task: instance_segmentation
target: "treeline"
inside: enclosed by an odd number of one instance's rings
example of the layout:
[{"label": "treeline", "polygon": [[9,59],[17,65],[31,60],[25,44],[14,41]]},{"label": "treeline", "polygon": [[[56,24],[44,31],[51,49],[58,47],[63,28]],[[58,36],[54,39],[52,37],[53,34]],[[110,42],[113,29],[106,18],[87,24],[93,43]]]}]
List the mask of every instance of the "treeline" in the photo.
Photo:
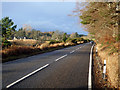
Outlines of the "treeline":
[{"label": "treeline", "polygon": [[30,39],[43,40],[49,40],[52,36],[53,32],[42,32],[38,30],[32,29],[33,30],[28,30],[21,28],[17,31],[17,29],[14,33],[9,39],[13,39],[15,36],[17,39],[21,39],[19,38],[24,39],[25,36],[27,38],[25,39]]},{"label": "treeline", "polygon": [[[86,7],[81,10],[82,15],[79,16],[82,21],[80,22],[84,25],[85,25],[86,30],[91,34],[92,38],[95,38],[96,43],[109,44],[118,43],[118,42],[120,39],[120,33],[118,31],[118,25],[120,25],[119,16],[120,15],[119,6],[120,2],[90,2],[90,3],[86,5]],[[81,11],[76,11],[79,12]]]},{"label": "treeline", "polygon": [[77,33],[68,34],[64,32],[58,30],[49,32],[42,32],[39,30],[32,29],[31,31],[29,28],[22,29],[24,28],[20,28],[17,32],[17,30],[7,39],[14,39],[15,36],[17,39],[25,39],[23,38],[29,39],[33,39],[41,41],[49,41],[49,40],[64,41],[64,43],[67,39],[71,39],[78,38],[86,35],[80,34],[80,35],[76,32]]},{"label": "treeline", "polygon": [[68,34],[64,32],[58,30],[50,32],[42,32],[39,30],[31,29],[33,28],[29,25],[23,25],[23,27],[18,30],[16,30],[17,25],[14,25],[14,22],[9,17],[5,17],[0,21],[0,23],[1,21],[0,26],[2,26],[0,29],[1,29],[0,31],[2,31],[2,46],[9,46],[12,44],[7,40],[18,39],[25,39],[23,38],[28,39],[32,39],[30,40],[34,39],[37,40],[38,43],[44,43],[45,41],[64,42],[77,38],[81,38],[80,37],[85,35],[81,34],[80,35],[76,32],[77,33]]}]

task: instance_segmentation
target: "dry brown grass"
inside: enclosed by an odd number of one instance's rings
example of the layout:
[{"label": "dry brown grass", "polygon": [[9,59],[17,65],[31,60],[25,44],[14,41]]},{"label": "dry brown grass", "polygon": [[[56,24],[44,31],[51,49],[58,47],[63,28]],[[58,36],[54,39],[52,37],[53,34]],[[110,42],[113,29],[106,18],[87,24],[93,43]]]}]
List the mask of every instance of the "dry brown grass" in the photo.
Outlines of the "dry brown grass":
[{"label": "dry brown grass", "polygon": [[67,46],[71,46],[76,44],[71,42],[67,42],[63,45]]},{"label": "dry brown grass", "polygon": [[77,44],[80,44],[82,42],[78,41]]},{"label": "dry brown grass", "polygon": [[59,47],[63,47],[64,45],[64,43],[56,43],[54,44],[50,44],[50,46],[48,47],[52,48]]},{"label": "dry brown grass", "polygon": [[59,46],[64,46],[64,43],[58,43]]},{"label": "dry brown grass", "polygon": [[49,43],[44,43],[39,46],[37,47],[40,48],[42,50],[50,48],[49,47]]},{"label": "dry brown grass", "polygon": [[93,50],[94,54],[93,52],[93,75],[94,79],[93,80],[94,84],[94,88],[104,88],[106,85],[104,81],[106,80],[103,80],[103,77],[102,72],[103,74],[102,69],[103,69],[102,66],[103,66],[101,62],[101,58],[97,55],[95,48]]},{"label": "dry brown grass", "polygon": [[59,47],[59,44],[57,43],[53,44],[50,44],[51,49],[52,48]]},{"label": "dry brown grass", "polygon": [[[0,52],[1,54],[2,52],[2,60],[3,58],[2,62],[10,61],[16,59],[24,57],[33,55],[37,54],[51,51],[62,48],[70,46],[77,45],[71,42],[65,42],[67,43],[60,42],[62,43],[49,44],[49,42],[46,42],[40,45],[35,47],[29,46],[24,46],[25,44],[32,43],[32,41],[30,40],[22,41],[24,40],[14,40],[10,42],[17,42],[17,44],[22,43],[22,45],[13,45],[10,47],[1,51]],[[35,43],[37,42],[33,40],[34,44]]]},{"label": "dry brown grass", "polygon": [[7,49],[3,49],[5,50],[0,51],[1,54],[2,52],[2,62],[8,61],[12,59],[19,58],[19,56],[31,55],[36,52],[40,52],[42,50],[38,48],[34,48],[29,46],[30,47],[26,46],[12,46]]},{"label": "dry brown grass", "polygon": [[104,60],[108,61],[107,62],[106,66],[107,68],[108,81],[110,82],[112,89],[113,87],[118,88],[118,76],[120,73],[118,73],[118,71],[120,67],[117,66],[119,66],[118,61],[118,54],[119,53],[115,52],[111,54],[107,54],[109,53],[111,49],[108,49],[107,46],[101,47],[101,45],[99,44],[97,44],[98,51],[99,53],[97,54],[101,57],[102,61],[103,64]]},{"label": "dry brown grass", "polygon": [[35,45],[37,42],[37,40],[31,39],[23,39],[19,40],[20,39],[16,40],[9,40],[12,44],[17,45],[22,45],[27,46],[25,45],[30,46]]}]

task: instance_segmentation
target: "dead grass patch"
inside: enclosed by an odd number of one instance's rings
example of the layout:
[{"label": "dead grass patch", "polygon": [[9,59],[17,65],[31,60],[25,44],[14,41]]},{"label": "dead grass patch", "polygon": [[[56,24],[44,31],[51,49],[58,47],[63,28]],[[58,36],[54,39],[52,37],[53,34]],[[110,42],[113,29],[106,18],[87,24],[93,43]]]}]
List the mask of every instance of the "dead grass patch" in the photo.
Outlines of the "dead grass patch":
[{"label": "dead grass patch", "polygon": [[98,51],[98,55],[99,55],[102,61],[103,64],[105,59],[107,61],[106,68],[107,66],[106,70],[107,68],[108,81],[111,85],[111,88],[115,87],[113,88],[118,88],[118,76],[120,73],[118,71],[119,69],[118,64],[119,66],[118,61],[118,54],[119,53],[115,52],[111,54],[107,54],[110,52],[111,48],[106,48],[109,46],[99,47],[102,45],[98,44],[97,45]]},{"label": "dead grass patch", "polygon": [[[17,45],[13,45],[10,47],[6,49],[0,51],[0,52],[2,55],[2,62],[5,62],[17,59],[26,57],[37,54],[48,52],[63,48],[70,46],[73,46],[77,44],[73,43],[70,42],[64,43],[65,42],[59,43],[49,44],[49,42],[46,42],[40,45],[35,47],[29,46]],[[21,42],[25,43],[26,42],[20,41],[21,44]]]},{"label": "dead grass patch", "polygon": [[14,45],[18,45],[31,46],[36,44],[37,42],[37,40],[31,39],[22,39],[20,40],[8,40]]},{"label": "dead grass patch", "polygon": [[48,49],[49,47],[49,43],[44,43],[39,46],[37,47],[40,48],[42,50]]}]

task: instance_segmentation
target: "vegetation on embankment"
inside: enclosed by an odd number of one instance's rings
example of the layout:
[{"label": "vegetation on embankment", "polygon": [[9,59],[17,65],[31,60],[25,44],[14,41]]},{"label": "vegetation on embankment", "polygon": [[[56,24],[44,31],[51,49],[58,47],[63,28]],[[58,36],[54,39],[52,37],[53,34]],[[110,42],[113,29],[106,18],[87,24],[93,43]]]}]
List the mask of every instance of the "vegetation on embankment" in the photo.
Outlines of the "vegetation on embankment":
[{"label": "vegetation on embankment", "polygon": [[115,51],[111,49],[113,48],[109,48],[109,45],[108,47],[104,46],[101,46],[101,44],[97,44],[96,46],[98,50],[98,56],[100,57],[103,67],[104,65],[104,60],[107,60],[106,66],[107,68],[106,76],[107,74],[107,82],[108,80],[107,84],[108,83],[107,87],[110,88],[118,88],[119,81],[118,80],[119,71],[118,71],[120,67],[118,67],[119,65],[118,66],[118,61],[119,57],[118,59],[118,53]]},{"label": "vegetation on embankment", "polygon": [[93,40],[94,40],[97,45],[96,45],[98,48],[98,55],[101,57],[102,63],[105,58],[107,61],[107,68],[108,80],[110,83],[112,88],[113,87],[118,88],[120,87],[120,83],[118,82],[120,79],[120,72],[118,71],[120,68],[118,66],[120,63],[118,59],[119,50],[120,42],[119,43],[120,38],[120,34],[118,30],[120,25],[120,19],[119,21],[120,12],[119,8],[120,4],[120,2],[91,2],[86,4],[85,8],[82,8],[82,10],[80,10],[77,8],[76,12],[81,12],[81,16],[79,16],[82,21],[81,22],[89,33],[89,34]]},{"label": "vegetation on embankment", "polygon": [[[55,50],[67,47],[76,45],[84,43],[89,42],[89,40],[84,40],[83,38],[81,42],[81,38],[76,38],[78,39],[72,39],[68,40],[65,42],[60,42],[56,41],[58,42],[52,40],[52,41],[47,42],[43,43],[40,45],[34,47],[30,46],[25,46],[15,45],[9,46],[9,48],[4,49],[1,51],[2,55],[2,62],[5,62],[13,60],[20,58],[22,58],[37,54],[39,54],[52,51]],[[20,41],[23,43],[21,44],[26,43],[26,41],[24,42],[25,41]]]},{"label": "vegetation on embankment", "polygon": [[[118,59],[118,53],[116,52],[112,53],[114,54],[109,53],[112,51],[108,48],[110,47],[101,46],[100,44],[96,44],[98,45],[95,45],[94,50],[94,57],[93,55],[94,66],[95,84],[96,86],[94,87],[99,88],[106,88],[104,87],[111,88],[117,88],[119,83],[118,77],[119,71],[118,71],[120,67],[119,68],[118,61],[119,57]],[[107,60],[106,64],[107,70],[105,79],[103,78],[103,74],[104,60]],[[96,54],[96,47],[97,49],[98,52]]]}]

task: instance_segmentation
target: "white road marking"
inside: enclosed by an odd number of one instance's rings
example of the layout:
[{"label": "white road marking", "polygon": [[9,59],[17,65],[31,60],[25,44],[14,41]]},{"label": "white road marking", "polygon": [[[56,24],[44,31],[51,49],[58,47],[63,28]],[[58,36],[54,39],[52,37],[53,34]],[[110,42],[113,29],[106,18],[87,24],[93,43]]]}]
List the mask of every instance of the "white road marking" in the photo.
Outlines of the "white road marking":
[{"label": "white road marking", "polygon": [[80,48],[75,49],[78,50]]},{"label": "white road marking", "polygon": [[75,50],[74,50],[69,53],[71,53],[75,52]]},{"label": "white road marking", "polygon": [[89,68],[88,81],[88,87],[89,89],[92,88],[92,52],[94,45],[91,47],[90,57]]},{"label": "white road marking", "polygon": [[50,65],[48,64],[45,65],[32,72],[28,74],[14,82],[6,86],[6,88],[9,88],[19,82],[30,76],[43,69],[47,67],[48,66]]},{"label": "white road marking", "polygon": [[[6,86],[6,88],[10,88],[12,86],[25,79],[36,73],[41,70],[49,66],[49,64],[47,64],[43,66],[32,72],[19,79],[12,83]],[[67,54],[64,55],[54,61],[57,61],[67,56]],[[69,52],[72,53],[76,51],[74,50],[72,51],[73,52]],[[80,47],[75,50],[77,50],[80,48],[82,47]],[[93,46],[91,49],[92,51]],[[84,47],[84,46],[83,45],[83,47]],[[90,71],[90,68],[89,69]]]},{"label": "white road marking", "polygon": [[57,61],[67,56],[67,54],[64,55],[54,61]]}]

